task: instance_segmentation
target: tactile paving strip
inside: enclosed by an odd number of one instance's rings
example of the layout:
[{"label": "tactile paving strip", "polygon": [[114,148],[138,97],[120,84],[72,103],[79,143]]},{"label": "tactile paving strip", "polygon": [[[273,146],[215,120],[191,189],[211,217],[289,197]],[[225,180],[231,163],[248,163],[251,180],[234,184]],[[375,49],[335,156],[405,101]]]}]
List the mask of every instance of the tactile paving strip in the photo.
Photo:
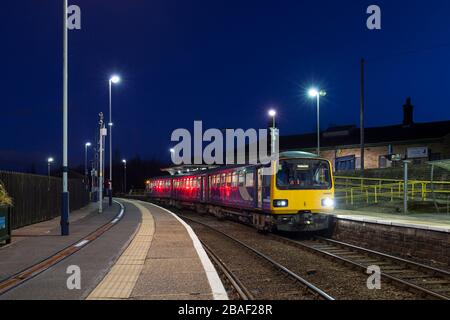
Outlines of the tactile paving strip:
[{"label": "tactile paving strip", "polygon": [[142,222],[133,240],[106,276],[87,298],[89,300],[100,300],[125,299],[129,299],[145,263],[145,260],[151,245],[155,231],[155,225],[153,217],[147,208],[135,202],[132,203],[140,210],[142,217]]}]

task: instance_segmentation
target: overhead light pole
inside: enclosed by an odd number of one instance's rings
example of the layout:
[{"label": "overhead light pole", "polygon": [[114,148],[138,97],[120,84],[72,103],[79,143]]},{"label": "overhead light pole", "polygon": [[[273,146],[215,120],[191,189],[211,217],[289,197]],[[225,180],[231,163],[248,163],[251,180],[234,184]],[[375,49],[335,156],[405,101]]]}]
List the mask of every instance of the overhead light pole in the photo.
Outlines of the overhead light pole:
[{"label": "overhead light pole", "polygon": [[124,188],[123,188],[125,195],[127,191],[127,160],[125,159],[123,159],[122,162],[124,166]]},{"label": "overhead light pole", "polygon": [[51,165],[54,161],[55,160],[51,157],[47,159],[48,171],[48,191],[50,191],[50,183],[51,169]]},{"label": "overhead light pole", "polygon": [[273,118],[272,119],[271,138],[271,155],[274,155],[276,152],[275,148],[276,144],[276,117],[277,113],[276,110],[272,109],[270,111],[269,109],[268,115]]},{"label": "overhead light pole", "polygon": [[104,143],[105,137],[107,134],[107,130],[104,123],[103,118],[103,113],[98,114],[100,118],[99,125],[100,129],[99,136],[99,186],[99,213],[103,213],[103,198],[104,178],[103,168],[104,162]]},{"label": "overhead light pole", "polygon": [[51,157],[47,159],[48,167],[48,178],[50,178],[51,174],[51,165],[54,161],[54,158]]},{"label": "overhead light pole", "polygon": [[61,218],[60,224],[61,226],[61,236],[69,236],[69,202],[68,179],[68,26],[67,22],[68,18],[68,0],[63,0],[63,75],[63,169],[63,191],[62,195]]},{"label": "overhead light pole", "polygon": [[92,146],[93,145],[89,142],[88,141],[85,145],[85,174],[86,186],[90,185],[88,183],[89,180],[88,177],[88,158],[87,154],[88,152],[88,148]]},{"label": "overhead light pole", "polygon": [[112,200],[113,186],[112,188],[113,175],[112,170],[113,172],[112,165],[112,129],[113,125],[112,118],[112,85],[120,83],[121,79],[118,75],[113,75],[109,80],[109,124],[108,122],[109,129],[110,147],[109,145],[110,153],[109,157],[110,163],[109,186],[109,206],[112,206]]},{"label": "overhead light pole", "polygon": [[308,91],[308,95],[312,98],[316,98],[317,104],[317,155],[320,156],[320,99],[321,97],[325,97],[327,95],[326,91],[322,90],[319,90],[315,88],[313,88]]}]

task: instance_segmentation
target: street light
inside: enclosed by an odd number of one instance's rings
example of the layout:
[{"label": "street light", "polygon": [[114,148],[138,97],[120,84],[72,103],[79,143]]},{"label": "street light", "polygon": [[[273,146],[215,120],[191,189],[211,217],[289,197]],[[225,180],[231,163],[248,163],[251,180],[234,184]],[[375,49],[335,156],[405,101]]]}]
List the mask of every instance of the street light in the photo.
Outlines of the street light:
[{"label": "street light", "polygon": [[93,145],[89,142],[88,141],[85,145],[85,183],[88,188],[88,158],[87,154],[88,148],[92,146]]},{"label": "street light", "polygon": [[271,109],[268,113],[271,118],[272,116],[273,120],[273,128],[277,127],[276,126],[275,118],[277,114],[277,112],[275,110]]},{"label": "street light", "polygon": [[317,100],[317,154],[319,157],[320,153],[320,97],[324,97],[328,94],[323,90],[319,90],[315,88],[311,88],[308,92],[308,95],[312,98],[316,98]]},{"label": "street light", "polygon": [[271,130],[271,153],[273,156],[276,152],[275,148],[276,136],[276,117],[277,113],[276,110],[272,109],[268,111],[268,114],[271,118],[272,116],[273,122]]},{"label": "street light", "polygon": [[68,236],[70,232],[69,227],[69,201],[68,178],[68,0],[64,0],[63,5],[63,60],[62,76],[63,84],[63,158],[62,173],[63,177],[61,215],[60,223],[62,236]]},{"label": "street light", "polygon": [[48,167],[48,176],[50,179],[51,171],[51,165],[54,161],[54,158],[51,157],[47,159]]},{"label": "street light", "polygon": [[126,173],[127,169],[127,160],[123,159],[122,161],[124,165],[124,193],[128,192],[127,191],[127,171]]},{"label": "street light", "polygon": [[54,161],[55,160],[51,157],[47,159],[48,167],[48,191],[50,191],[50,181],[51,169],[51,165]]},{"label": "street light", "polygon": [[116,84],[120,83],[121,79],[118,75],[114,75],[110,77],[109,82],[109,127],[110,147],[109,145],[110,153],[110,164],[109,185],[109,205],[112,206],[112,182],[113,178],[112,169],[112,129],[113,125],[112,118],[112,84]]}]

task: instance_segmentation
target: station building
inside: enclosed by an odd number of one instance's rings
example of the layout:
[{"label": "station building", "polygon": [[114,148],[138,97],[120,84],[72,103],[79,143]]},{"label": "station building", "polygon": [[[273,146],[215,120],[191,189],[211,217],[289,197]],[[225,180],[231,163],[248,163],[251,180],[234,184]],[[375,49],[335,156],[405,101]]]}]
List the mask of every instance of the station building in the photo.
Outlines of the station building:
[{"label": "station building", "polygon": [[[409,97],[403,107],[404,118],[401,124],[389,126],[365,128],[365,153],[364,160],[366,169],[386,168],[398,166],[398,162],[391,161],[392,157],[399,159],[410,159],[414,165],[423,164],[430,161],[450,159],[450,121],[419,123],[414,122],[413,112],[414,108]],[[331,161],[335,166],[336,171],[353,170],[361,168],[360,128],[354,125],[332,127],[321,133],[321,155]],[[301,150],[316,153],[317,147],[317,133],[290,136],[281,136],[280,141],[280,151]]]}]

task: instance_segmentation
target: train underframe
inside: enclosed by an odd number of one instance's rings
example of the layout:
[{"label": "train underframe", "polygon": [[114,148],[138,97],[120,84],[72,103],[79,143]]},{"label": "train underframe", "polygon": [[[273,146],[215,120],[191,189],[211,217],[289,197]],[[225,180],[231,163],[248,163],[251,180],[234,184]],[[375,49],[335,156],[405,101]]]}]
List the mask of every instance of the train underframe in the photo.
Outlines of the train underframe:
[{"label": "train underframe", "polygon": [[265,232],[272,232],[276,231],[283,232],[318,232],[330,230],[332,224],[332,220],[331,216],[326,214],[314,213],[310,211],[306,211],[290,214],[275,214],[254,210],[242,209],[226,207],[211,204],[186,202],[170,199],[158,199],[154,198],[150,200],[156,201],[162,204],[175,207],[179,209],[188,208],[202,214],[210,214],[220,219],[228,219],[237,221],[255,227],[258,231]]}]

